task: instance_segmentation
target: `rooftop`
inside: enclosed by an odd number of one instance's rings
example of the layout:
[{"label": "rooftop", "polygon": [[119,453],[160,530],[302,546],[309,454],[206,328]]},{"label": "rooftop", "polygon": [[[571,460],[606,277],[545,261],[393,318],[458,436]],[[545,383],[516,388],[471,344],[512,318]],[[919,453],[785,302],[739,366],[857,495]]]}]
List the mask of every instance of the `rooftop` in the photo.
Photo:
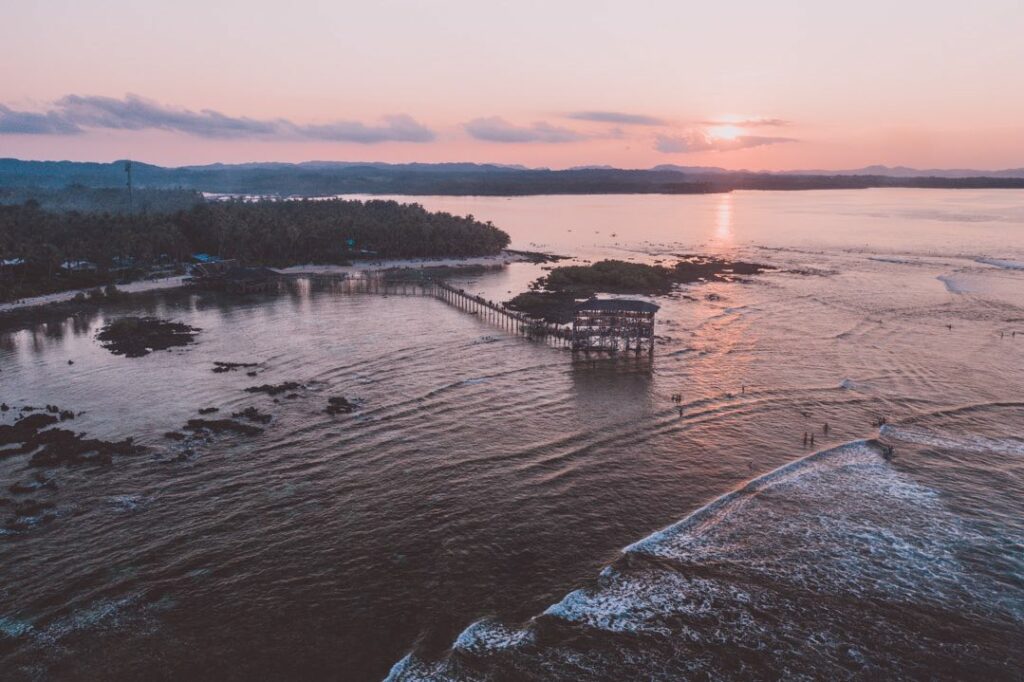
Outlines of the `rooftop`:
[{"label": "rooftop", "polygon": [[660,306],[646,301],[633,299],[603,299],[591,298],[584,302],[577,305],[575,309],[577,312],[582,311],[600,311],[604,312],[611,311],[638,312],[644,312],[653,313],[659,310]]}]

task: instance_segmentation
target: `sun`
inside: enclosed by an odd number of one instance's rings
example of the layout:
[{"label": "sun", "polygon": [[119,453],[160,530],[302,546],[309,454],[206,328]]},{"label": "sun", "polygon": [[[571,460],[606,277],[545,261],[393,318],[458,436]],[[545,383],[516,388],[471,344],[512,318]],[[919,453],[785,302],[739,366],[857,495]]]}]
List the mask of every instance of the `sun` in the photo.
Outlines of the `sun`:
[{"label": "sun", "polygon": [[710,127],[707,131],[710,137],[721,140],[735,140],[744,134],[743,129],[737,126],[727,124]]}]

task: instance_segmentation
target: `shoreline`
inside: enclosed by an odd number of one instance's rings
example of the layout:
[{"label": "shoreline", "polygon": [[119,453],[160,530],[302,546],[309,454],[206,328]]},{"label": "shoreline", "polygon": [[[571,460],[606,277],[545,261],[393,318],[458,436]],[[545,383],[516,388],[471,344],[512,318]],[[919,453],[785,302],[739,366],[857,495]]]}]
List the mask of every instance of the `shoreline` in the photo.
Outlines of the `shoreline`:
[{"label": "shoreline", "polygon": [[349,265],[323,264],[305,264],[273,269],[284,275],[295,275],[352,274],[377,271],[411,269],[444,268],[464,268],[498,266],[524,262],[545,262],[550,259],[562,258],[538,253],[505,249],[500,254],[491,256],[444,257],[434,258],[389,259],[357,261]]},{"label": "shoreline", "polygon": [[[554,257],[544,254],[506,249],[497,255],[490,256],[368,260],[355,262],[349,265],[319,264],[305,264],[273,269],[280,274],[293,276],[327,274],[343,275],[388,270],[440,268],[463,268],[500,266],[523,262],[538,262],[539,258],[548,259]],[[69,303],[85,304],[89,301],[75,301],[75,296],[88,294],[92,289],[76,289],[42,295],[11,302],[0,303],[0,326],[5,326],[11,317]],[[119,294],[127,296],[186,288],[190,283],[187,274],[156,279],[137,281],[117,286]]]},{"label": "shoreline", "polygon": [[[62,303],[71,302],[79,294],[86,295],[94,289],[104,287],[91,287],[86,289],[74,289],[37,296],[10,302],[0,303],[0,316],[10,313]],[[116,285],[119,293],[129,295],[159,290],[179,288],[187,284],[185,275],[178,275],[174,276],[132,282],[122,285]]]}]

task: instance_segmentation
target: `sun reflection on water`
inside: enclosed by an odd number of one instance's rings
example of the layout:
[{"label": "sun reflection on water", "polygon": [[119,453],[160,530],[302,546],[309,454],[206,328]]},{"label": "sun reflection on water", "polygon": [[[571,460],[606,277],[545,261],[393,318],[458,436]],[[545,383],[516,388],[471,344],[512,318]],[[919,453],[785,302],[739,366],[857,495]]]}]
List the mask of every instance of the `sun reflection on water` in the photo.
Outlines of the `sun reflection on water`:
[{"label": "sun reflection on water", "polygon": [[729,193],[723,193],[719,198],[715,210],[715,227],[714,236],[716,241],[725,245],[731,245],[734,237],[733,232],[733,218],[732,195]]}]

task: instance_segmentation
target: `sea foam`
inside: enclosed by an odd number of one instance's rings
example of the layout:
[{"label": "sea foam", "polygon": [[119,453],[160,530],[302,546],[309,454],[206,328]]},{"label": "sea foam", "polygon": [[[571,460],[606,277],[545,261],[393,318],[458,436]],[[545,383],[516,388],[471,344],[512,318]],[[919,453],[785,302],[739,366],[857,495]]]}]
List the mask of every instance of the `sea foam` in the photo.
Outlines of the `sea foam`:
[{"label": "sea foam", "polygon": [[[471,673],[458,661],[423,662],[412,655],[395,667],[389,679],[473,679],[512,667],[538,679],[617,679],[624,675],[647,679],[676,679],[681,676],[735,677],[767,669],[825,677],[912,670],[919,657],[934,665],[941,656],[976,657],[978,665],[988,665],[982,653],[963,650],[956,633],[944,630],[953,619],[996,619],[1010,632],[1024,628],[1020,611],[1006,607],[997,587],[976,576],[960,561],[958,547],[985,541],[945,507],[939,494],[896,469],[876,441],[856,441],[789,463],[717,499],[681,520],[625,548],[620,559],[602,571],[594,586],[573,591],[519,631],[482,620],[461,633],[453,650],[473,654]],[[920,648],[921,636],[941,639],[932,643],[941,654]]]}]

